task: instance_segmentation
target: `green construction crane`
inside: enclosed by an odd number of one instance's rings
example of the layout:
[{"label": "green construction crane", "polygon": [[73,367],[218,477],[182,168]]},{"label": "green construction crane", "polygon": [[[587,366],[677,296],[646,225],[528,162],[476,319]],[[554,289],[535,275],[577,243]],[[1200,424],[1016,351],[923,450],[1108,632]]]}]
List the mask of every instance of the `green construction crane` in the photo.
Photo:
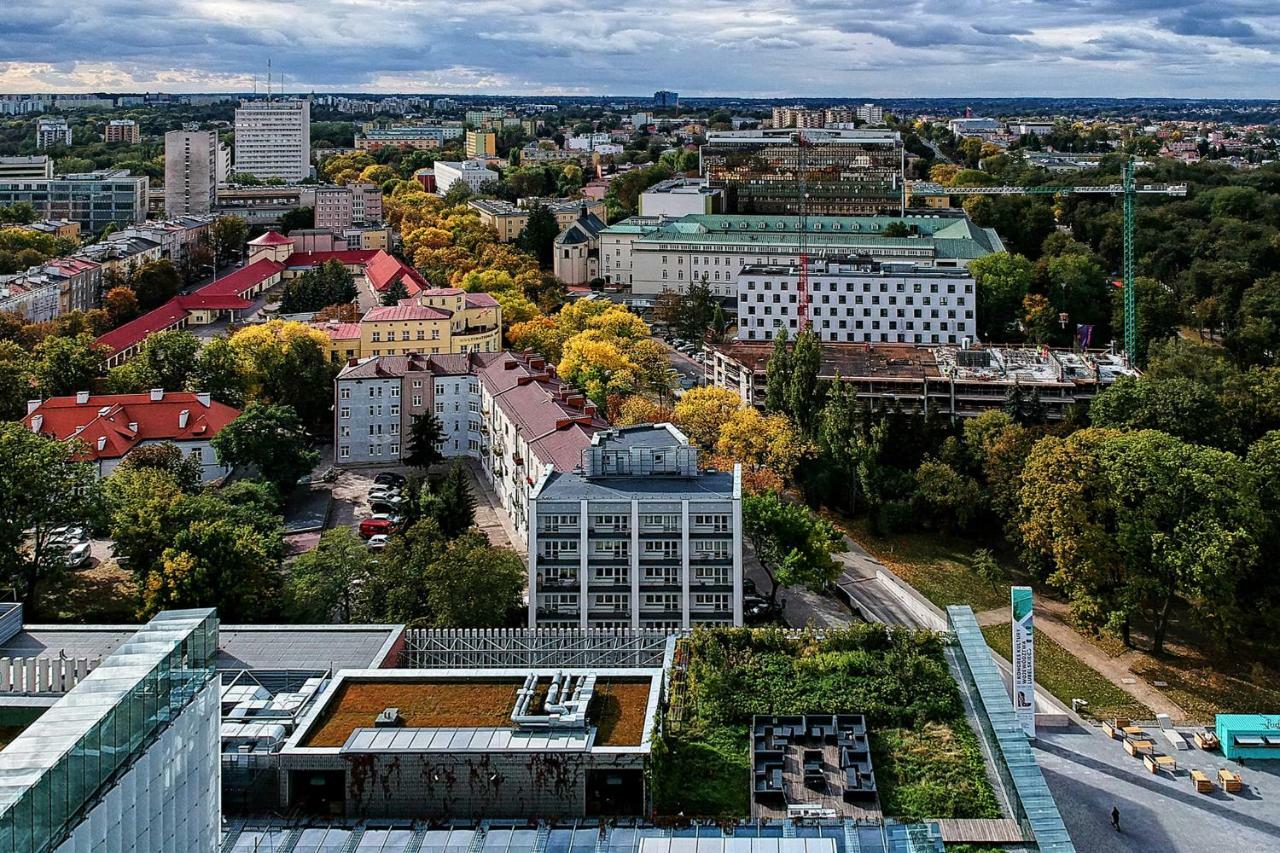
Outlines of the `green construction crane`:
[{"label": "green construction crane", "polygon": [[1186,184],[1136,184],[1134,177],[1134,162],[1131,158],[1125,162],[1122,183],[1096,186],[1037,186],[1027,187],[1011,186],[953,187],[931,182],[917,182],[908,186],[908,193],[912,196],[1000,195],[1050,195],[1083,194],[1121,196],[1123,200],[1123,253],[1124,351],[1131,362],[1135,359],[1137,341],[1134,241],[1136,196],[1141,194],[1175,196],[1187,196]]}]

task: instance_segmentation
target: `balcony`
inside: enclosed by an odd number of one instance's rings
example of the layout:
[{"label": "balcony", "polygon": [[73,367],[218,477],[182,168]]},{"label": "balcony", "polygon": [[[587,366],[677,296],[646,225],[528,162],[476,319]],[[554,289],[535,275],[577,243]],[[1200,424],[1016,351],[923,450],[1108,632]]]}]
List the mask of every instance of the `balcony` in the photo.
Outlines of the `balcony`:
[{"label": "balcony", "polygon": [[537,561],[539,565],[550,566],[577,566],[581,563],[577,552],[560,552],[555,554],[547,554],[539,553],[537,556]]},{"label": "balcony", "polygon": [[537,580],[537,587],[542,590],[576,590],[580,589],[580,582],[578,578],[574,577],[563,577],[565,576],[546,578],[540,576]]}]

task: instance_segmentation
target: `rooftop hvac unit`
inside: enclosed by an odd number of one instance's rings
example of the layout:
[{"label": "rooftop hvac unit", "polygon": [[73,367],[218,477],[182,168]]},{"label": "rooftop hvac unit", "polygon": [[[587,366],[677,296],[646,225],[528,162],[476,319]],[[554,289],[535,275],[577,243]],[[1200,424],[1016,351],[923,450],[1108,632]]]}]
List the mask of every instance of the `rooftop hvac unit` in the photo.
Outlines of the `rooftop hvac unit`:
[{"label": "rooftop hvac unit", "polygon": [[401,727],[405,722],[399,713],[398,708],[391,707],[383,710],[376,718],[374,722],[374,728],[380,728]]}]

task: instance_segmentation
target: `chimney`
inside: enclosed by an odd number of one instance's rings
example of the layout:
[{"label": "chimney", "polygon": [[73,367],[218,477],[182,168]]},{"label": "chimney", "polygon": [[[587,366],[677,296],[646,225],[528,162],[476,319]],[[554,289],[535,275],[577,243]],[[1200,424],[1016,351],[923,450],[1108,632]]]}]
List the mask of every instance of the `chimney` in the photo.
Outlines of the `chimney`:
[{"label": "chimney", "polygon": [[88,403],[90,396],[90,392],[86,390],[77,391],[76,396],[76,400],[77,404],[84,404]]},{"label": "chimney", "polygon": [[150,391],[150,401],[162,401],[164,397],[164,389],[160,388],[152,388]]},{"label": "chimney", "polygon": [[34,400],[27,400],[27,414],[30,414],[40,407],[42,401],[38,399]]},{"label": "chimney", "polygon": [[179,412],[178,422],[180,429],[186,429],[189,419],[190,411],[185,409]]},{"label": "chimney", "polygon": [[200,405],[206,408],[211,406],[211,392],[196,392],[195,396]]},{"label": "chimney", "polygon": [[31,429],[33,433],[39,433],[43,423],[43,414],[35,414],[31,421]]},{"label": "chimney", "polygon": [[96,443],[96,447],[99,452],[104,451],[107,439],[106,436],[99,436]]}]

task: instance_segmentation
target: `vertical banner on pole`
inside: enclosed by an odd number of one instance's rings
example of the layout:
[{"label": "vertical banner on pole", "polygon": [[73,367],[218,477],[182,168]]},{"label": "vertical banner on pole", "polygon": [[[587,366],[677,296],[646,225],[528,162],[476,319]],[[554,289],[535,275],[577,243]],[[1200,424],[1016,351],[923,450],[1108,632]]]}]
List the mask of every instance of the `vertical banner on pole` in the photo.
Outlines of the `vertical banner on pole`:
[{"label": "vertical banner on pole", "polygon": [[1013,707],[1025,734],[1030,738],[1035,738],[1035,686],[1033,636],[1033,597],[1031,587],[1011,587],[1013,672]]}]

